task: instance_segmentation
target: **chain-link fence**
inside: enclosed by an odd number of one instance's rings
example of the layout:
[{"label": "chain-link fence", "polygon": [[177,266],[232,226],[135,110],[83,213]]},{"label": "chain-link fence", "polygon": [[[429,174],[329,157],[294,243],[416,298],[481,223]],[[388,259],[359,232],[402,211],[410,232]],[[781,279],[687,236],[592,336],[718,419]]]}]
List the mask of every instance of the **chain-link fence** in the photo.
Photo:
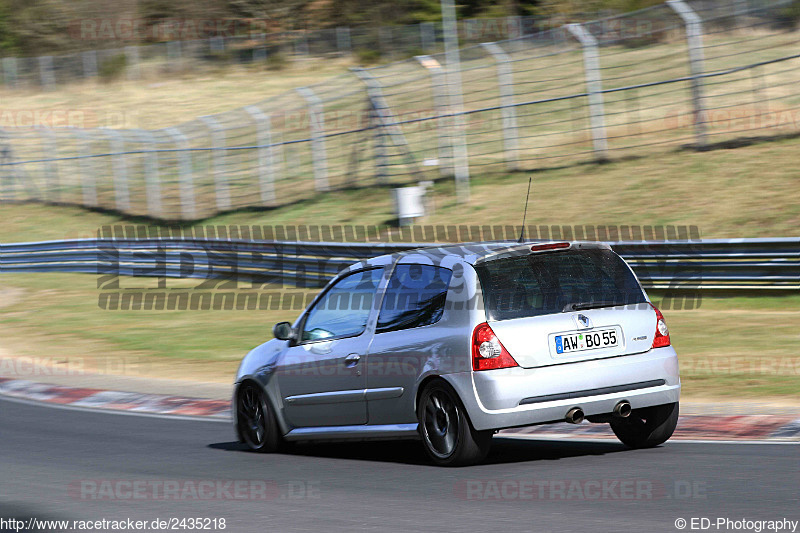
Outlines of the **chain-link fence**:
[{"label": "chain-link fence", "polygon": [[[166,28],[135,31],[143,26],[133,19],[80,19],[70,26],[70,36],[74,43],[110,42],[116,45],[108,48],[77,51],[72,53],[34,57],[0,57],[0,86],[19,89],[29,88],[53,90],[60,85],[99,78],[122,77],[132,80],[143,79],[228,64],[255,65],[268,65],[313,57],[363,55],[365,59],[395,60],[423,53],[433,53],[443,48],[443,34],[441,24],[430,22],[416,24],[378,27],[342,27],[309,31],[259,32],[259,24],[230,24],[225,21],[177,20],[163,23]],[[546,22],[532,17],[511,16],[491,19],[468,19],[460,22],[459,33],[463,43],[516,38]],[[176,38],[145,45],[133,45],[138,37]]]},{"label": "chain-link fence", "polygon": [[377,67],[353,71],[251,106],[160,130],[20,128],[0,132],[0,193],[5,200],[37,200],[94,206],[165,219],[195,219],[238,208],[282,205],[335,189],[389,185],[453,176],[464,151],[453,148],[466,145],[466,162],[472,174],[500,173],[651,154],[655,149],[706,148],[760,136],[800,134],[800,33],[791,25],[787,9],[791,2],[743,0],[712,2],[672,0],[666,4],[620,16],[533,33],[514,39],[465,47],[460,52],[460,91],[442,53],[420,56]]}]

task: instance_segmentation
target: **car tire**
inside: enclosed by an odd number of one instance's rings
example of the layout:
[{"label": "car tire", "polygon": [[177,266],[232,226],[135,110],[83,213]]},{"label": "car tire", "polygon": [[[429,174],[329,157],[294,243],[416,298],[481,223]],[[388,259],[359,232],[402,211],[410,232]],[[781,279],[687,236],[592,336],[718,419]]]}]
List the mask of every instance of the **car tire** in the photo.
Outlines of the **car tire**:
[{"label": "car tire", "polygon": [[247,445],[250,450],[257,452],[268,453],[275,452],[282,448],[283,441],[274,412],[262,388],[254,383],[249,382],[242,385],[238,391],[236,404],[237,414],[237,431],[242,442]]},{"label": "car tire", "polygon": [[679,413],[679,402],[661,405],[633,410],[627,418],[613,418],[610,424],[613,431],[620,441],[631,448],[648,448],[657,446],[668,440],[672,435],[677,425]]},{"label": "car tire", "polygon": [[419,425],[419,430],[426,453],[434,463],[440,466],[464,466],[478,463],[486,457],[490,448],[493,431],[477,431],[472,427],[462,403],[453,389],[444,381],[436,380],[427,385],[420,396],[417,410]]}]

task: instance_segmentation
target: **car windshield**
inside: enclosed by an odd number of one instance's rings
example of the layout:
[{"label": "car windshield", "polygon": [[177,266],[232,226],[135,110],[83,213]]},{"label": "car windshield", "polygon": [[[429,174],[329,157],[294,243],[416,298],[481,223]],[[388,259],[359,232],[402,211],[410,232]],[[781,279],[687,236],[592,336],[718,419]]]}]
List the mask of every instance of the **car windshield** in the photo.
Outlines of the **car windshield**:
[{"label": "car windshield", "polygon": [[482,288],[487,320],[503,320],[618,305],[628,305],[646,302],[645,296],[633,274],[621,258],[610,250],[598,249],[570,250],[491,260],[476,266]]}]

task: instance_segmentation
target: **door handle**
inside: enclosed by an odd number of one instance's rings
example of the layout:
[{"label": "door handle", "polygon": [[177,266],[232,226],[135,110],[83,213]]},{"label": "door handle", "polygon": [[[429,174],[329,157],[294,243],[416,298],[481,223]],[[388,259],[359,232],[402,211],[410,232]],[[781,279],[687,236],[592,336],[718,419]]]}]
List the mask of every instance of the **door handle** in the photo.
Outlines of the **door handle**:
[{"label": "door handle", "polygon": [[359,362],[361,357],[357,354],[350,354],[344,359],[344,363],[346,367],[350,368],[356,366]]}]

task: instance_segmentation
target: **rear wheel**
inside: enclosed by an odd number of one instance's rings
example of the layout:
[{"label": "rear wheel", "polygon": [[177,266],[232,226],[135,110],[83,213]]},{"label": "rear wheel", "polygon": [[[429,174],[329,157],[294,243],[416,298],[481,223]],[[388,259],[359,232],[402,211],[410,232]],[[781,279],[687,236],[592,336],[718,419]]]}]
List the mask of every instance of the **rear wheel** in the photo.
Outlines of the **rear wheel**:
[{"label": "rear wheel", "polygon": [[462,404],[451,387],[442,381],[434,381],[426,387],[420,397],[418,408],[419,429],[425,450],[434,463],[441,466],[463,466],[477,463],[485,458],[491,445],[492,431],[477,431],[472,428]]},{"label": "rear wheel", "polygon": [[647,448],[656,446],[665,442],[671,437],[677,425],[679,412],[679,402],[668,404],[638,409],[634,409],[627,418],[613,418],[610,424],[612,429],[619,440],[631,448]]},{"label": "rear wheel", "polygon": [[237,398],[237,429],[242,440],[251,450],[259,452],[275,452],[281,447],[282,439],[273,411],[262,389],[254,383],[246,383],[240,388]]}]

